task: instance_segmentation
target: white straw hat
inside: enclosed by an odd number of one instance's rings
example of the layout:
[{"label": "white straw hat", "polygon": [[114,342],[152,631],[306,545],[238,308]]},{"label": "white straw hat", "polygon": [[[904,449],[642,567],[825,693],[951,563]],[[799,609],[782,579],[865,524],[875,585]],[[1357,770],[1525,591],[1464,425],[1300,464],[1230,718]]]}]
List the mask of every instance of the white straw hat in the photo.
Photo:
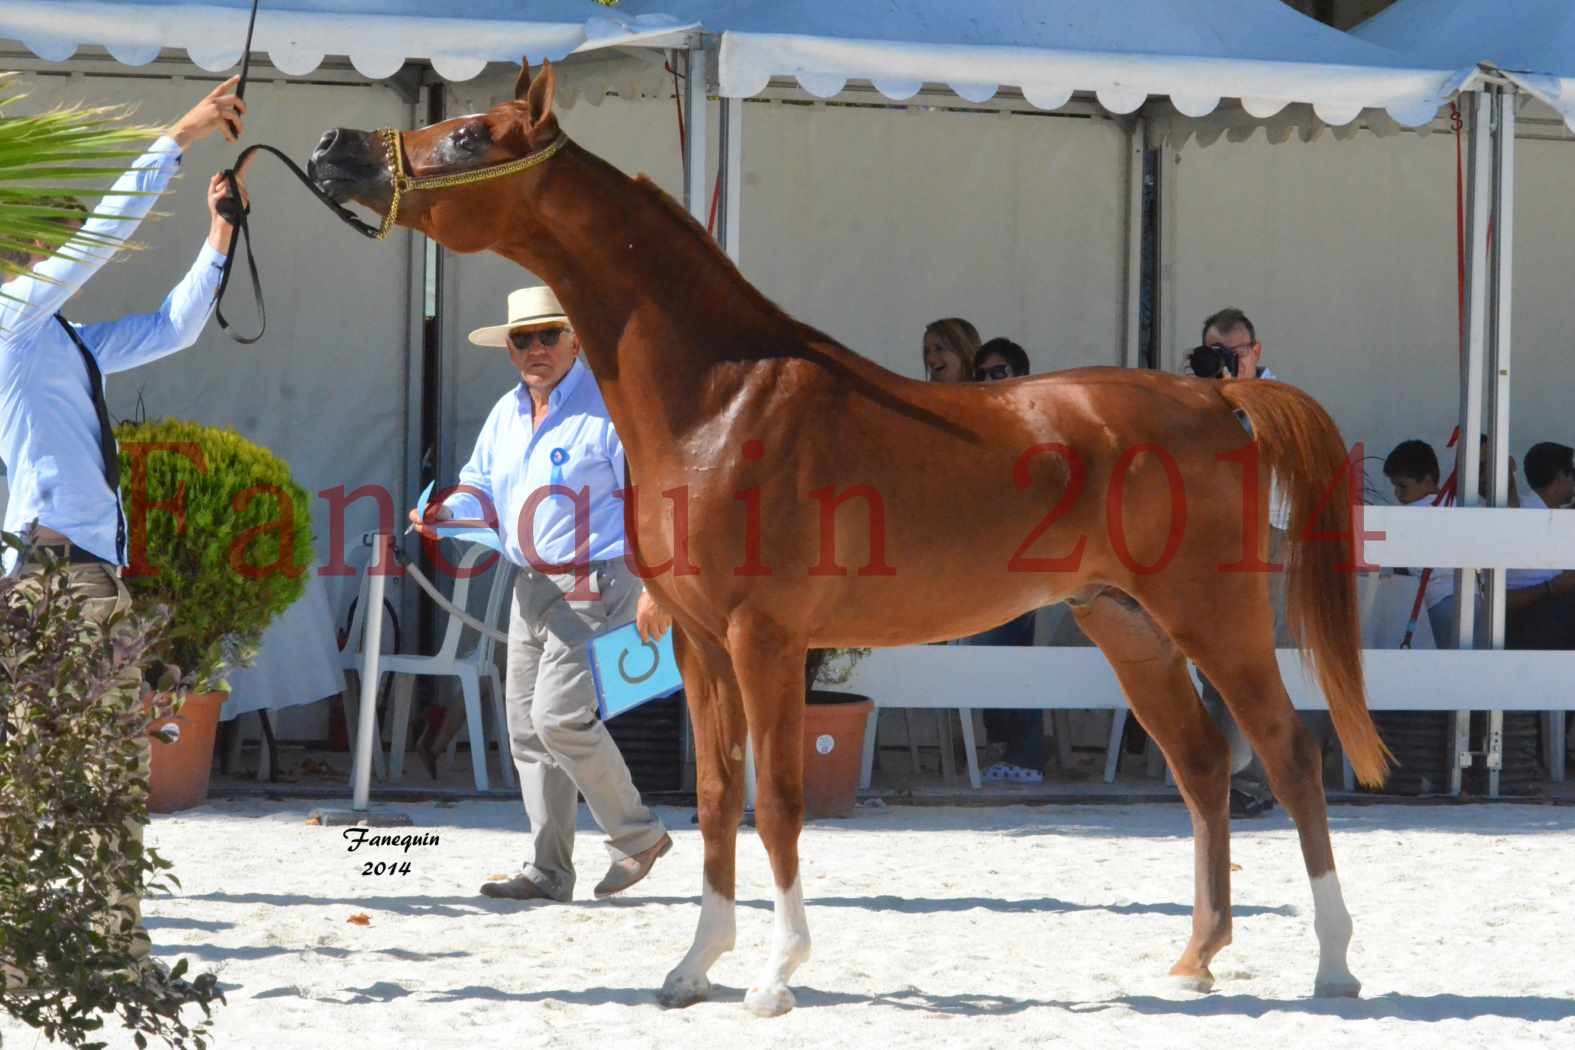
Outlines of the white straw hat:
[{"label": "white straw hat", "polygon": [[507,323],[479,328],[469,334],[470,343],[485,347],[501,347],[506,345],[508,333],[515,328],[526,326],[569,325],[568,320],[556,296],[549,287],[543,285],[518,289],[510,293],[507,299]]}]

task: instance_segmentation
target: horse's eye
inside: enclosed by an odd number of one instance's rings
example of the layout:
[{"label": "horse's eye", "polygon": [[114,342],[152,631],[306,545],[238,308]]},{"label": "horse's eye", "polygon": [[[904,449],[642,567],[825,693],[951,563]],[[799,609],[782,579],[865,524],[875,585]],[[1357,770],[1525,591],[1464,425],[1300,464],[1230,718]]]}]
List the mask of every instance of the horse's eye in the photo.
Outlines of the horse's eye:
[{"label": "horse's eye", "polygon": [[485,127],[473,124],[462,126],[453,136],[453,141],[456,147],[468,151],[477,151],[485,148],[490,142],[490,135]]}]

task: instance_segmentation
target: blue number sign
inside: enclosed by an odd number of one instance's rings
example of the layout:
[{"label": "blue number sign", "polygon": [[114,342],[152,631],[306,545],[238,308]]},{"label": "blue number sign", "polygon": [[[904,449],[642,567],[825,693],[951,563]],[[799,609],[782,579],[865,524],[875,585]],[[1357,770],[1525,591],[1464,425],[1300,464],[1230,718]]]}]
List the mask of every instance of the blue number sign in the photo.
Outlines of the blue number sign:
[{"label": "blue number sign", "polygon": [[594,635],[588,644],[589,659],[596,690],[599,714],[604,721],[650,701],[666,697],[682,688],[682,680],[677,666],[672,642],[673,632],[670,628],[657,643],[642,642],[634,623],[630,622]]}]

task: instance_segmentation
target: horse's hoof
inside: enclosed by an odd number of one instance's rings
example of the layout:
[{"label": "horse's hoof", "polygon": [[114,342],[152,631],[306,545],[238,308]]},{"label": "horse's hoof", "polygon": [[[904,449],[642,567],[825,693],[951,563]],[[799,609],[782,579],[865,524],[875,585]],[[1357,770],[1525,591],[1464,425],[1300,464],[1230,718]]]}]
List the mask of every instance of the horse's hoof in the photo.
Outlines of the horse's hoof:
[{"label": "horse's hoof", "polygon": [[793,1009],[796,1003],[793,993],[786,985],[777,985],[764,988],[751,988],[745,996],[745,1007],[759,1017],[774,1017],[783,1015]]},{"label": "horse's hoof", "polygon": [[661,1005],[668,1008],[684,1008],[705,1000],[710,996],[712,986],[705,974],[687,975],[675,970],[667,976],[661,989],[658,993],[658,1000]]},{"label": "horse's hoof", "polygon": [[1356,998],[1360,996],[1361,988],[1361,982],[1352,975],[1347,974],[1325,978],[1320,978],[1315,981],[1314,996],[1318,998]]},{"label": "horse's hoof", "polygon": [[1168,976],[1168,981],[1171,987],[1178,991],[1197,993],[1207,993],[1213,990],[1214,978],[1208,970],[1194,973],[1173,973]]}]

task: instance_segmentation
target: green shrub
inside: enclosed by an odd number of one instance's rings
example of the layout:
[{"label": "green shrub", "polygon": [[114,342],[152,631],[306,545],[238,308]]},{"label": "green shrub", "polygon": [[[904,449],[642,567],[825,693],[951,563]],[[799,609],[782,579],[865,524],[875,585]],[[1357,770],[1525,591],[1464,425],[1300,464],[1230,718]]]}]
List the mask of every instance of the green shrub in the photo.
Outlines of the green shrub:
[{"label": "green shrub", "polygon": [[[186,979],[184,960],[172,972],[138,959],[131,925],[116,918],[115,902],[173,886],[169,863],[142,846],[129,825],[146,823],[147,778],[140,765],[148,727],[173,713],[172,693],[181,683],[165,680],[158,695],[124,687],[157,638],[163,610],[142,609],[101,622],[88,615],[86,600],[59,565],[25,582],[0,578],[0,1011],[72,1047],[93,1047],[107,1016],[118,1016],[140,1047],[152,1035],[174,1046],[202,1046],[211,1003],[220,997],[213,973]],[[180,1014],[189,1003],[200,1007],[205,1021],[190,1028]]]},{"label": "green shrub", "polygon": [[216,688],[226,668],[250,664],[267,624],[302,595],[313,556],[309,496],[291,477],[287,463],[232,431],[179,420],[163,420],[117,427],[122,466],[122,491],[128,526],[128,568],[125,580],[136,602],[170,606],[172,616],[156,654],[160,661],[196,671],[199,687]]}]

